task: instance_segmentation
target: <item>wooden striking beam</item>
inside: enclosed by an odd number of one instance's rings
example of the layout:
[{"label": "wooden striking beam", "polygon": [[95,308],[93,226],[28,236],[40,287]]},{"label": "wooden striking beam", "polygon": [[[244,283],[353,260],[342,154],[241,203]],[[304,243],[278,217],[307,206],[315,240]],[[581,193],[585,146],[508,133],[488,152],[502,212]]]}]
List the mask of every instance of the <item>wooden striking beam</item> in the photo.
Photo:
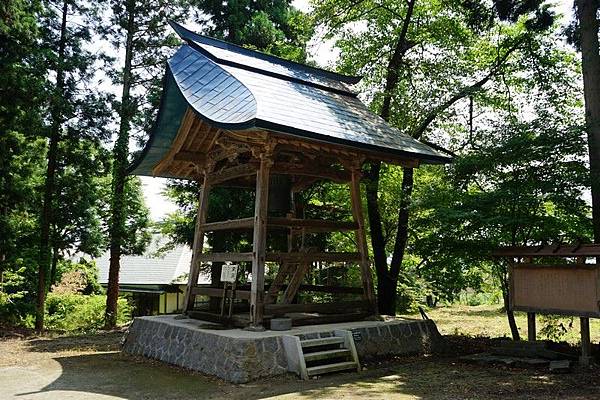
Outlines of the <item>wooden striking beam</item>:
[{"label": "wooden striking beam", "polygon": [[351,171],[352,178],[350,186],[352,211],[355,220],[358,225],[358,230],[356,230],[355,236],[360,256],[361,279],[364,292],[364,299],[370,303],[372,312],[376,311],[374,290],[372,277],[368,257],[368,247],[366,238],[364,218],[360,193],[360,163],[357,163]]},{"label": "wooden striking beam", "polygon": [[186,289],[184,304],[184,313],[192,309],[194,304],[194,296],[192,293],[192,288],[197,285],[200,269],[199,259],[203,250],[204,238],[204,232],[201,227],[205,223],[207,214],[210,188],[210,184],[207,179],[208,173],[205,173],[204,183],[199,194],[199,205],[196,222],[193,246],[192,251],[192,261],[191,263],[189,277]]}]

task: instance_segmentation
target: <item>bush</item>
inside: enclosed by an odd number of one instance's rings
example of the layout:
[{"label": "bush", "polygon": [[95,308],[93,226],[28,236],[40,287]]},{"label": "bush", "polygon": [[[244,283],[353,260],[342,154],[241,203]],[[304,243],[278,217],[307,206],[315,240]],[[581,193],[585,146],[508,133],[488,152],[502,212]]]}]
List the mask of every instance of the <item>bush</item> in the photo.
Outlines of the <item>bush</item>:
[{"label": "bush", "polygon": [[17,325],[21,323],[28,314],[34,312],[34,304],[28,304],[25,300],[27,293],[25,286],[25,267],[21,267],[14,271],[6,270],[1,272],[0,283],[0,322],[11,325]]},{"label": "bush", "polygon": [[[104,324],[104,317],[106,301],[106,295],[86,295],[71,293],[51,293],[48,294],[46,305],[46,328],[51,330],[74,331],[88,331],[102,328]],[[117,324],[121,325],[131,321],[131,307],[125,298],[120,298],[118,302],[118,307]]]}]

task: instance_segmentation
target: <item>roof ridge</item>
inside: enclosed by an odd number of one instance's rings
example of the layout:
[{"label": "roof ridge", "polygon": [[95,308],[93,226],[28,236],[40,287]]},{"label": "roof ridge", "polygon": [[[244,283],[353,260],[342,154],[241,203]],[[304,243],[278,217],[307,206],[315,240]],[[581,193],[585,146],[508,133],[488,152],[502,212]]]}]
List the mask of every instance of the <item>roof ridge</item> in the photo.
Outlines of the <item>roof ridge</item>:
[{"label": "roof ridge", "polygon": [[[201,43],[232,51],[231,47],[239,50],[239,52],[246,55],[255,56],[264,60],[274,62],[286,66],[295,66],[317,74],[324,78],[332,79],[341,82],[353,85],[359,82],[363,78],[360,76],[352,76],[339,73],[293,61],[260,51],[251,49],[219,39],[197,33],[186,28],[175,21],[169,20],[171,26],[182,39],[187,41],[192,40],[196,40]],[[193,39],[188,36],[193,36]]]}]

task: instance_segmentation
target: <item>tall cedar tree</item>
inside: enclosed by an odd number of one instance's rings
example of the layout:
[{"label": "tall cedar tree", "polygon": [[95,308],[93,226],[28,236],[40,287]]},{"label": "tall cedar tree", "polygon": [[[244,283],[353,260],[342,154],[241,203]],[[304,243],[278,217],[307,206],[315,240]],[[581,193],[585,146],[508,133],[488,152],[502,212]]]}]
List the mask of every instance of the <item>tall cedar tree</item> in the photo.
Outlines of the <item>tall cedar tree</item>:
[{"label": "tall cedar tree", "polygon": [[592,211],[595,243],[600,243],[600,66],[599,29],[598,14],[600,3],[596,0],[577,0],[575,4],[579,27],[583,78],[584,88],[586,128],[588,137],[592,202]]},{"label": "tall cedar tree", "polygon": [[89,82],[93,76],[96,57],[84,48],[91,40],[90,26],[95,17],[95,9],[87,5],[81,4],[74,0],[64,0],[59,2],[49,1],[44,2],[44,9],[40,21],[42,29],[42,47],[47,56],[48,72],[55,75],[54,87],[49,90],[49,145],[47,153],[47,163],[44,186],[42,208],[40,216],[40,236],[36,318],[35,326],[37,330],[43,329],[44,307],[46,292],[49,286],[48,278],[51,262],[51,249],[56,247],[51,244],[51,232],[56,206],[56,175],[59,158],[59,144],[65,137],[64,132],[68,132],[68,140],[93,137],[98,140],[106,139],[105,129],[107,116],[106,97],[96,94],[85,89],[85,84]]},{"label": "tall cedar tree", "polygon": [[[402,87],[411,86],[411,62],[405,59],[411,50],[424,53],[431,51],[431,47],[441,46],[443,51],[453,51],[451,45],[445,50],[439,35],[461,42],[470,34],[465,34],[465,28],[469,28],[472,33],[483,37],[494,29],[497,20],[517,22],[521,16],[533,14],[525,24],[528,30],[536,31],[546,29],[552,22],[552,15],[540,5],[542,1],[525,2],[494,1],[495,10],[488,9],[485,3],[477,1],[428,3],[409,0],[405,3],[387,2],[379,6],[374,6],[369,2],[358,2],[342,0],[330,0],[316,6],[318,19],[334,34],[348,35],[347,26],[359,22],[367,22],[367,33],[358,32],[356,39],[362,41],[349,44],[347,40],[342,40],[346,49],[351,48],[355,51],[365,45],[368,54],[380,52],[376,59],[386,58],[388,62],[382,78],[383,90],[376,103],[380,116],[387,121],[405,126],[398,126],[416,139],[422,139],[434,121],[458,102],[481,90],[487,82],[501,74],[504,65],[526,39],[528,31],[516,36],[505,35],[497,46],[496,56],[483,69],[466,68],[467,74],[470,70],[474,76],[446,77],[446,93],[440,93],[443,99],[418,116],[394,115],[402,112],[396,103],[395,95]],[[378,308],[381,314],[395,314],[398,282],[408,239],[409,216],[414,180],[413,168],[403,168],[402,197],[397,210],[397,222],[391,260],[389,265],[378,197],[382,163],[370,163],[365,173],[368,216],[377,282]],[[368,38],[371,33],[377,38],[389,38],[386,43],[380,43],[372,49],[373,44],[361,36]],[[441,73],[430,66],[430,60],[423,60],[422,72]],[[456,31],[451,36],[438,25],[442,23]],[[448,96],[448,84],[455,81],[458,88]],[[366,62],[363,69],[370,70],[373,63]],[[486,61],[474,60],[471,65],[480,65]],[[450,66],[450,71],[463,72],[455,66]],[[457,57],[449,54],[449,60]],[[471,58],[473,53],[465,52]],[[465,85],[465,80],[473,83]]]},{"label": "tall cedar tree", "polygon": [[115,82],[121,85],[121,99],[116,108],[119,116],[119,129],[113,152],[113,161],[110,230],[110,261],[105,322],[106,328],[113,328],[116,324],[120,261],[126,233],[127,207],[125,199],[125,191],[129,158],[129,144],[131,133],[144,134],[149,128],[152,112],[156,105],[156,94],[160,87],[160,79],[164,70],[164,63],[172,46],[178,42],[169,32],[167,19],[179,20],[182,14],[181,2],[161,0],[146,1],[136,0],[111,0],[112,14],[109,26],[101,30],[102,35],[109,40],[116,49],[124,48],[124,62],[119,74],[114,74]]},{"label": "tall cedar tree", "polygon": [[36,264],[39,255],[28,256],[21,250],[25,247],[37,247],[39,241],[31,235],[37,227],[37,222],[30,217],[37,213],[39,201],[35,188],[36,182],[29,178],[37,173],[43,152],[36,138],[43,126],[43,111],[46,101],[46,66],[43,59],[43,53],[38,45],[40,30],[37,21],[42,9],[38,1],[8,0],[0,3],[0,95],[0,176],[0,245],[0,283],[6,271],[18,269],[19,260],[25,260],[29,264]]}]

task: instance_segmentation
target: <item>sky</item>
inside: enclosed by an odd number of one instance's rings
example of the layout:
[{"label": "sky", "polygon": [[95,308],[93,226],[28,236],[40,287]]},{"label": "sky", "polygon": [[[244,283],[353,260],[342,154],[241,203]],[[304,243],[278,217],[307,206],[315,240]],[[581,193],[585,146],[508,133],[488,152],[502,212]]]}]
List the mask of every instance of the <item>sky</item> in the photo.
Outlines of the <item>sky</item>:
[{"label": "sky", "polygon": [[[160,193],[165,189],[168,179],[163,178],[145,177],[140,177],[143,187],[143,192],[145,200],[150,212],[151,220],[158,221],[168,214],[177,210],[177,206]],[[311,57],[319,66],[324,67],[332,66],[336,59],[338,53],[334,50],[333,40],[325,40],[317,33],[316,37],[309,43],[309,53]],[[566,16],[569,20],[572,13],[572,0],[562,0],[555,3],[557,12]],[[294,0],[292,4],[297,8],[306,12],[310,11],[310,6],[307,0]]]}]

